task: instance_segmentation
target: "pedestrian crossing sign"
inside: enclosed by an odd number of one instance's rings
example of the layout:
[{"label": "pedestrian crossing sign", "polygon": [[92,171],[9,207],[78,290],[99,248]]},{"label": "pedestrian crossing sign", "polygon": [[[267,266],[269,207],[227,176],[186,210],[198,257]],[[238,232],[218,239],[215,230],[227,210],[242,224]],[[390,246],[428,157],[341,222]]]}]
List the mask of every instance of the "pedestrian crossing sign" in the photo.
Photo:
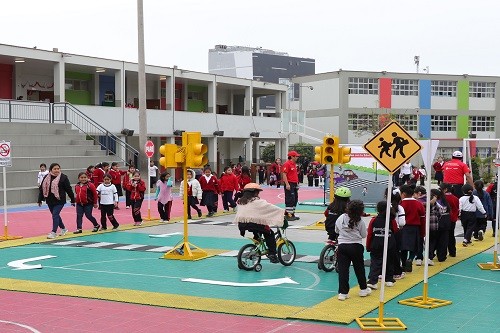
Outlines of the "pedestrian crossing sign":
[{"label": "pedestrian crossing sign", "polygon": [[421,145],[396,121],[392,121],[382,129],[362,147],[369,153],[388,171],[392,174],[422,149]]}]

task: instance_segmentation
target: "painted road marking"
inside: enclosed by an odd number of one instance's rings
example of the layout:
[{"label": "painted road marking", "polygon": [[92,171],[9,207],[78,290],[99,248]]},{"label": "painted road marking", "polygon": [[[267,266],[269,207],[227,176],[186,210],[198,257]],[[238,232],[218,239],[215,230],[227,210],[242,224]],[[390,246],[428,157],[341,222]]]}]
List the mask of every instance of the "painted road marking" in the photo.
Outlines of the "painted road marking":
[{"label": "painted road marking", "polygon": [[93,248],[97,248],[101,247],[108,246],[116,244],[117,243],[102,242],[98,242],[96,243],[95,243],[83,245],[83,247]]},{"label": "painted road marking", "polygon": [[162,246],[164,247],[160,247],[146,250],[146,252],[167,252],[172,249],[174,248],[171,246]]},{"label": "painted road marking", "polygon": [[55,242],[52,244],[57,245],[74,245],[84,243],[86,243],[86,241],[74,240],[70,240],[68,241]]},{"label": "painted road marking", "polygon": [[216,285],[228,286],[239,287],[253,287],[274,286],[284,284],[300,284],[288,277],[284,278],[272,279],[265,279],[258,282],[252,283],[245,283],[225,281],[213,280],[190,278],[183,279],[180,281],[187,282]]},{"label": "painted road marking", "polygon": [[30,332],[37,333],[41,333],[41,332],[30,326],[29,326],[15,322],[0,320],[1,323],[4,323],[17,326],[23,328],[24,328],[30,331]]},{"label": "painted road marking", "polygon": [[178,232],[173,232],[175,233],[161,234],[153,234],[148,236],[151,238],[164,238],[169,237],[175,235],[181,235],[184,233]]},{"label": "painted road marking", "polygon": [[31,265],[24,264],[28,262],[36,261],[53,258],[57,256],[50,255],[46,255],[44,256],[35,257],[31,258],[23,259],[12,261],[7,264],[8,266],[13,268],[16,270],[24,270],[39,269],[43,268],[41,264]]},{"label": "painted road marking", "polygon": [[234,250],[232,251],[224,252],[219,254],[218,256],[225,257],[236,257],[238,255],[239,251],[240,250]]},{"label": "painted road marking", "polygon": [[112,248],[115,250],[130,250],[144,247],[147,245],[139,244],[129,244],[131,245],[126,245]]},{"label": "painted road marking", "polygon": [[487,282],[498,284],[500,284],[500,281],[489,280],[480,278],[473,277],[462,275],[450,273],[440,273],[440,274],[452,276],[464,278],[470,279]]}]

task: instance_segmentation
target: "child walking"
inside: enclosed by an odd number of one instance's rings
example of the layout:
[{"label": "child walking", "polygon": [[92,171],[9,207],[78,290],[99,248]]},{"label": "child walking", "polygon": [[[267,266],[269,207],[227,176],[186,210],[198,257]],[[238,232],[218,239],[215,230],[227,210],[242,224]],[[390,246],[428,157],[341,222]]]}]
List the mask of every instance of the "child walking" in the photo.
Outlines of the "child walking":
[{"label": "child walking", "polygon": [[216,204],[218,198],[218,194],[220,190],[219,187],[219,183],[217,177],[213,175],[210,167],[205,167],[204,173],[200,178],[199,182],[202,190],[202,198],[201,205],[206,205],[208,213],[206,217],[213,217],[217,209]]},{"label": "child walking", "polygon": [[447,254],[449,234],[449,230],[451,227],[450,210],[450,206],[446,199],[445,193],[438,189],[431,189],[430,211],[429,228],[430,232],[429,237],[429,265],[434,265],[432,259],[437,255],[438,261],[442,262],[446,260]]},{"label": "child walking", "polygon": [[[384,201],[377,202],[377,216],[371,219],[368,226],[367,233],[366,247],[368,252],[370,252],[371,263],[367,286],[372,289],[377,289],[378,276],[382,274],[383,254],[385,231],[386,211],[388,202]],[[397,250],[396,245],[396,241],[394,235],[399,229],[395,217],[395,213],[391,208],[391,213],[388,234],[388,245],[386,265],[386,271],[385,280],[386,286],[390,287],[394,286],[395,281],[394,277],[394,259]]]},{"label": "child walking", "polygon": [[352,200],[347,206],[347,211],[338,218],[335,224],[335,231],[338,235],[338,262],[339,278],[338,299],[342,301],[348,299],[349,287],[349,269],[352,262],[360,289],[359,296],[365,297],[371,294],[371,289],[367,287],[363,256],[364,250],[361,240],[367,236],[366,226],[362,219],[364,212],[364,205],[362,201],[358,200]]},{"label": "child walking", "polygon": [[350,189],[345,187],[340,187],[335,190],[333,202],[328,206],[324,213],[326,217],[325,224],[325,230],[327,231],[328,237],[327,244],[336,244],[338,235],[335,231],[335,224],[339,216],[345,213],[347,206],[350,201],[351,193]]},{"label": "child walking", "polygon": [[480,200],[486,212],[486,215],[482,214],[478,211],[476,211],[476,226],[473,235],[474,239],[477,240],[482,241],[486,232],[487,224],[487,220],[493,218],[493,205],[492,200],[488,192],[484,190],[484,181],[478,180],[474,182],[474,188],[473,194],[477,196]]},{"label": "child walking", "polygon": [[459,200],[459,205],[460,217],[461,221],[464,231],[464,239],[462,245],[466,247],[471,244],[472,244],[471,239],[473,233],[476,227],[477,218],[476,217],[476,211],[479,211],[486,218],[486,212],[479,198],[473,194],[473,188],[470,184],[466,184],[462,186],[462,190],[464,194]]},{"label": "child walking", "polygon": [[[199,182],[195,178],[195,174],[193,170],[189,169],[187,171],[187,180],[188,184],[187,185],[188,191],[187,195],[188,201],[187,206],[188,204],[188,219],[192,219],[191,212],[191,208],[195,209],[199,217],[203,216],[202,215],[202,211],[197,205],[202,199],[202,190]],[[180,184],[180,197],[184,199],[184,179]]]},{"label": "child walking", "polygon": [[126,210],[130,208],[132,204],[130,197],[130,193],[131,193],[127,188],[127,186],[132,179],[133,175],[136,170],[134,165],[129,165],[128,170],[124,175],[122,185],[122,187],[125,191]]},{"label": "child walking", "polygon": [[111,223],[114,230],[118,229],[119,225],[114,216],[114,209],[118,203],[118,197],[116,188],[111,182],[112,176],[106,173],[103,178],[103,183],[97,187],[97,192],[100,198],[100,204],[101,216],[100,221],[102,230],[107,230],[107,218]]},{"label": "child walking", "polygon": [[162,222],[166,222],[170,221],[170,216],[173,198],[171,191],[173,184],[173,182],[168,172],[165,172],[160,175],[160,179],[158,181],[156,185],[157,186],[156,190],[155,201],[158,201],[157,208]]},{"label": "child walking", "polygon": [[96,220],[92,214],[93,208],[98,208],[98,195],[95,186],[90,182],[86,172],[81,172],[78,176],[79,181],[75,186],[75,192],[76,212],[77,216],[76,218],[77,230],[72,233],[74,234],[78,234],[82,233],[83,214],[85,215],[89,221],[93,224],[94,228],[93,228],[92,232],[97,232],[100,227]]},{"label": "child walking", "polygon": [[221,176],[219,180],[219,184],[222,195],[223,204],[224,212],[229,212],[229,207],[231,207],[235,212],[236,204],[233,198],[234,192],[238,190],[239,186],[237,177],[233,173],[231,167],[225,167],[224,172]]},{"label": "child walking", "polygon": [[[118,201],[121,196],[123,196],[122,183],[122,176],[126,174],[126,171],[120,170],[117,162],[112,162],[111,167],[110,171],[109,169],[109,174],[111,175],[112,179],[111,183],[116,186],[118,197]],[[116,209],[119,209],[119,206],[117,206]]]},{"label": "child walking", "polygon": [[405,212],[406,225],[401,230],[401,261],[405,271],[408,272],[412,272],[413,260],[417,254],[417,253],[422,252],[421,245],[421,238],[425,237],[425,209],[422,203],[413,197],[414,191],[412,187],[408,185],[401,185],[400,190],[402,199],[401,204]]},{"label": "child walking", "polygon": [[132,210],[132,214],[134,221],[134,226],[138,226],[142,225],[142,220],[141,211],[142,203],[144,199],[144,194],[146,190],[146,186],[145,182],[141,178],[140,171],[134,171],[132,179],[128,183],[126,187],[130,192],[130,197]]},{"label": "child walking", "polygon": [[41,163],[39,167],[40,169],[37,176],[37,184],[39,188],[44,178],[49,172],[45,163]]}]

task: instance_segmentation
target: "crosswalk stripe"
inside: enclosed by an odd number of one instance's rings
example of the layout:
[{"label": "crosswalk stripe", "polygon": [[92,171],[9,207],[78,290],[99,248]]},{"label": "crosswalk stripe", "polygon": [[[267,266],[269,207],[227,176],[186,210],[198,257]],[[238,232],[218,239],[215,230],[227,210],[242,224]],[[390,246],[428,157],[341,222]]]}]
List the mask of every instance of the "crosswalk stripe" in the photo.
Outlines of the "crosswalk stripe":
[{"label": "crosswalk stripe", "polygon": [[174,247],[170,246],[162,246],[164,247],[159,247],[151,249],[146,250],[146,252],[166,252],[172,249]]},{"label": "crosswalk stripe", "polygon": [[83,243],[87,243],[85,241],[75,240],[69,240],[67,241],[55,242],[52,244],[57,245],[65,246],[70,245],[74,245]]},{"label": "crosswalk stripe", "polygon": [[310,263],[317,262],[319,260],[319,256],[306,255],[299,258],[296,258],[296,261],[301,262],[305,262]]},{"label": "crosswalk stripe", "polygon": [[126,245],[112,248],[115,250],[130,250],[139,248],[147,246],[143,244],[128,244],[130,245]]},{"label": "crosswalk stripe", "polygon": [[238,255],[239,251],[240,250],[232,250],[234,251],[223,252],[225,253],[221,253],[217,256],[228,257],[234,257]]},{"label": "crosswalk stripe", "polygon": [[84,247],[93,248],[97,248],[112,245],[116,244],[117,243],[101,242],[97,242],[97,243],[82,245]]}]

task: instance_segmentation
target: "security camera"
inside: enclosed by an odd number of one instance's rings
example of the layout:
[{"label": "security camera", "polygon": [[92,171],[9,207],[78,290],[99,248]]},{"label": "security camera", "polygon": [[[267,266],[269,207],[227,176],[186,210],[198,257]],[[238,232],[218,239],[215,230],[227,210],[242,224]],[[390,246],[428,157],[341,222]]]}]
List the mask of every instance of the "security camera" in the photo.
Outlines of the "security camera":
[{"label": "security camera", "polygon": [[309,86],[310,91],[311,90],[314,90],[314,87],[313,86]]}]

